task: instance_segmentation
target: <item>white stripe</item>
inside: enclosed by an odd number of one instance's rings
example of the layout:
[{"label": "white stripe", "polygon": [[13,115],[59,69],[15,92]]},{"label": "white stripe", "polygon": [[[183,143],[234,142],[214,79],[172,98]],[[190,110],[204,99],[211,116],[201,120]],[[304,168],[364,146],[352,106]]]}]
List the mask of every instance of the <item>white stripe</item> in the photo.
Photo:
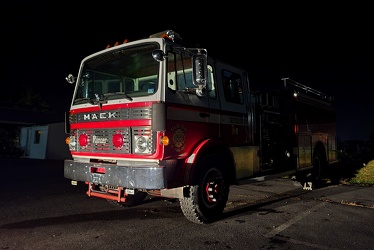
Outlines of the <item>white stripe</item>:
[{"label": "white stripe", "polygon": [[[174,120],[194,122],[201,122],[217,124],[228,125],[246,126],[247,124],[247,117],[244,113],[242,116],[238,116],[222,115],[214,113],[200,111],[184,109],[180,109],[168,108],[167,113],[167,119],[170,120]],[[207,117],[202,117],[201,118],[200,113],[207,113],[210,115]]]},{"label": "white stripe", "polygon": [[290,220],[283,224],[277,227],[263,236],[270,238],[273,237],[289,227],[294,224],[308,215],[312,212],[325,205],[325,203],[319,203],[319,204],[304,212],[296,216]]}]

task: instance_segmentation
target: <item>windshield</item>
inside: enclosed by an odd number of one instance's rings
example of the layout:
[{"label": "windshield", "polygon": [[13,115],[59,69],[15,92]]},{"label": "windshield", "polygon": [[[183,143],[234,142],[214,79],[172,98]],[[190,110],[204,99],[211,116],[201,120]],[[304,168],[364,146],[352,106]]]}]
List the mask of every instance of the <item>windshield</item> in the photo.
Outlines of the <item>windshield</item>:
[{"label": "windshield", "polygon": [[94,102],[125,98],[131,100],[135,97],[151,95],[157,91],[158,85],[159,62],[153,59],[152,52],[160,46],[156,43],[149,43],[128,48],[124,48],[96,56],[84,62],[77,88],[76,95],[74,99],[74,104],[91,103],[96,104]]}]

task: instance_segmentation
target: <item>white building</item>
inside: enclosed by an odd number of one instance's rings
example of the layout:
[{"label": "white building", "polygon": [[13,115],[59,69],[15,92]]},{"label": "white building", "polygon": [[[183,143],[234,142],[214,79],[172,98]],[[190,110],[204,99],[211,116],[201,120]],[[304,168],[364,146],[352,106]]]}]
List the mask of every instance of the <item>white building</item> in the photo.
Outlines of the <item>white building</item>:
[{"label": "white building", "polygon": [[22,158],[45,159],[64,159],[71,158],[70,152],[68,146],[65,142],[66,135],[65,132],[64,121],[59,123],[53,123],[45,125],[38,125],[26,126],[21,128],[20,139],[20,149],[24,152],[21,156]]}]

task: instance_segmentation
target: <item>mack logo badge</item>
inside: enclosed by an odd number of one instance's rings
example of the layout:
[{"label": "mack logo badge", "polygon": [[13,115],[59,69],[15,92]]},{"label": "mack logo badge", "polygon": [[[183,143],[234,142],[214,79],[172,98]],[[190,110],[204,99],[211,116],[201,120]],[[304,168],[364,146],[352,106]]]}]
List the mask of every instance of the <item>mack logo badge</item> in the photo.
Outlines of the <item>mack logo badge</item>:
[{"label": "mack logo badge", "polygon": [[96,120],[107,119],[116,118],[116,116],[117,112],[101,112],[103,113],[91,114],[84,114],[84,120]]}]

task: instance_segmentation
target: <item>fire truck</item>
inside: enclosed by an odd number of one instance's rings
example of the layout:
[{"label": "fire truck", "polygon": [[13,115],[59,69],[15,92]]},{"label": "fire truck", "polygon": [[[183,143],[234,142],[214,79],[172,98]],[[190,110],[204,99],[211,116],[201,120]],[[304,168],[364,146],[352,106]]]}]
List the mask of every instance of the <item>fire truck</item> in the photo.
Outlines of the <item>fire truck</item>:
[{"label": "fire truck", "polygon": [[257,181],[264,181],[275,177],[288,176],[303,183],[304,189],[311,189],[320,180],[324,170],[331,164],[337,162],[337,141],[333,97],[288,78],[280,79],[279,86],[260,91],[251,88],[247,71],[210,57],[206,49],[186,44],[178,33],[170,29],[142,39],[115,44],[84,58],[81,62],[77,77],[70,73],[65,79],[75,87],[70,109],[65,120],[68,146],[72,157],[64,161],[64,177],[71,180],[72,185],[87,185],[86,196],[104,199],[114,204],[127,207],[141,204],[147,196],[163,197],[177,200],[185,217],[190,221],[199,224],[204,224],[219,220],[228,201],[230,186]]}]

